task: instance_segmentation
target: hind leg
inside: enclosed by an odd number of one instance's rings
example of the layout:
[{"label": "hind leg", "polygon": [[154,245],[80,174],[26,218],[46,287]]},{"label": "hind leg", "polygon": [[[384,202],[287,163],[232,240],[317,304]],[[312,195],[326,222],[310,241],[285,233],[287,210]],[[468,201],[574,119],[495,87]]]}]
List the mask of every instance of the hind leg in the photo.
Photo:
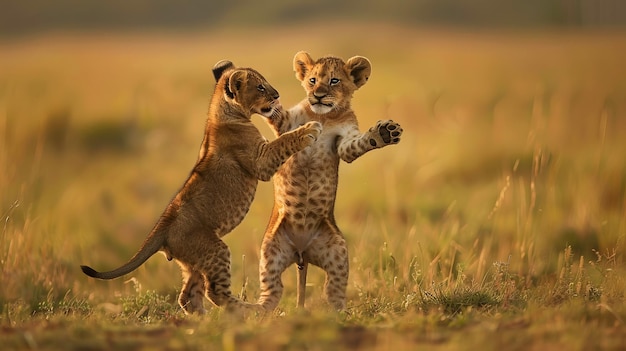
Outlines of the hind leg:
[{"label": "hind leg", "polygon": [[284,235],[279,231],[273,235],[266,235],[261,247],[261,254],[259,267],[260,275],[260,287],[261,291],[258,303],[267,311],[272,311],[277,307],[282,296],[283,291],[282,274],[288,266],[295,262],[295,253],[292,247],[283,239]]},{"label": "hind leg", "polygon": [[228,310],[232,310],[244,307],[248,307],[249,305],[240,300],[233,295],[231,291],[230,252],[227,246],[223,241],[218,239],[213,245],[212,252],[204,261],[200,270],[205,279],[204,284],[206,297],[210,299],[216,306],[223,306]]},{"label": "hind leg", "polygon": [[323,269],[326,273],[326,277],[324,287],[324,294],[329,304],[336,310],[343,310],[346,306],[346,290],[348,282],[349,266],[348,251],[346,241],[338,230],[329,229],[318,236],[311,244],[307,251],[311,264],[315,265]]},{"label": "hind leg", "polygon": [[204,278],[199,272],[194,270],[188,265],[178,262],[182,269],[183,281],[183,285],[178,300],[180,305],[186,314],[191,314],[195,312],[202,315],[206,312],[203,305],[204,291]]}]

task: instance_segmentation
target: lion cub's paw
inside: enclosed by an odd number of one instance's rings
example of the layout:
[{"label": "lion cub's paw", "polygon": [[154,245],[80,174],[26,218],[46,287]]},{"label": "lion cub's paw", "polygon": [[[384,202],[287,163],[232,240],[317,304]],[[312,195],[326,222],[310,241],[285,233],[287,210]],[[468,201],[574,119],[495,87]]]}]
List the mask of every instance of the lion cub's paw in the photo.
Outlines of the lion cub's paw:
[{"label": "lion cub's paw", "polygon": [[[374,134],[379,140],[375,140],[374,138],[370,139],[370,144],[376,147],[380,147],[399,143],[403,130],[399,124],[391,120],[387,120],[385,121],[378,121],[374,127],[370,128],[370,132]],[[382,142],[381,146],[378,141]]]},{"label": "lion cub's paw", "polygon": [[322,126],[319,122],[315,121],[311,121],[298,128],[302,130],[301,138],[307,145],[307,146],[311,144],[317,140],[322,131]]}]

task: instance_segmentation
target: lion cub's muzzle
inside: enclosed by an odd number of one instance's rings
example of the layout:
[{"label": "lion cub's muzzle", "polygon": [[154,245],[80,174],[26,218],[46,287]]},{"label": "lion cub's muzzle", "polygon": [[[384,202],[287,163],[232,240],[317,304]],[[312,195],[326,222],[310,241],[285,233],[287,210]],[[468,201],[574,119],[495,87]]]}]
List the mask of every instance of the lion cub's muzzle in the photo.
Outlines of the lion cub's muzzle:
[{"label": "lion cub's muzzle", "polygon": [[320,97],[313,94],[310,95],[308,100],[311,108],[315,113],[320,114],[324,114],[330,112],[334,108],[334,104],[331,97],[328,95],[324,95]]},{"label": "lion cub's muzzle", "polygon": [[333,107],[332,97],[329,93],[327,89],[321,86],[316,89],[310,94],[309,101],[312,106],[319,105],[331,108]]},{"label": "lion cub's muzzle", "polygon": [[269,105],[265,106],[260,109],[261,115],[268,118],[275,114],[278,111],[282,109],[282,105],[280,103],[278,94],[276,94],[274,99]]},{"label": "lion cub's muzzle", "polygon": [[309,100],[309,101],[311,104],[312,105],[321,105],[329,107],[333,107],[333,103],[330,101],[324,101],[323,96],[322,98],[314,97]]}]

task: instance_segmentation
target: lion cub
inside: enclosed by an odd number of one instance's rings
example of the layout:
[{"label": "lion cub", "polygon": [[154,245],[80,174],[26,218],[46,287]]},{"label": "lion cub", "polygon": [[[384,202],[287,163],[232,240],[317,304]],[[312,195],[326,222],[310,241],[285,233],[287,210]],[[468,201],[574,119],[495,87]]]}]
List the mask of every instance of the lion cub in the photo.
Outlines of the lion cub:
[{"label": "lion cub", "polygon": [[312,122],[283,135],[271,142],[266,141],[250,120],[252,114],[256,113],[268,118],[281,113],[278,93],[261,74],[251,68],[236,68],[230,61],[219,61],[212,70],[217,82],[209,109],[205,133],[198,160],[185,183],[169,204],[138,252],[123,266],[108,272],[98,272],[87,266],[81,266],[83,272],[91,277],[102,279],[113,279],[133,271],[158,251],[162,251],[169,260],[173,259],[182,267],[183,285],[178,301],[186,313],[204,313],[203,295],[217,305],[231,309],[251,306],[233,296],[230,290],[230,251],[221,238],[232,230],[241,222],[248,211],[255,194],[258,180],[268,181],[280,166],[293,154],[312,144],[322,132],[320,123]]},{"label": "lion cub", "polygon": [[367,82],[372,66],[367,58],[356,55],[345,62],[340,58],[328,56],[315,60],[306,52],[300,52],[295,55],[293,65],[296,75],[306,92],[306,98],[287,112],[274,115],[267,120],[278,136],[312,121],[320,122],[324,130],[312,146],[296,154],[280,167],[274,178],[275,199],[273,211],[262,242],[260,262],[260,281],[261,293],[259,302],[265,310],[272,310],[278,305],[283,289],[281,278],[283,271],[294,262],[298,265],[298,307],[304,306],[306,275],[308,263],[321,267],[326,273],[324,292],[329,303],[337,310],[345,309],[349,266],[347,244],[335,221],[334,208],[338,182],[338,169],[340,160],[350,163],[368,151],[398,143],[403,131],[400,125],[390,120],[380,121],[363,134],[359,130],[356,116],[351,107],[352,94]]}]

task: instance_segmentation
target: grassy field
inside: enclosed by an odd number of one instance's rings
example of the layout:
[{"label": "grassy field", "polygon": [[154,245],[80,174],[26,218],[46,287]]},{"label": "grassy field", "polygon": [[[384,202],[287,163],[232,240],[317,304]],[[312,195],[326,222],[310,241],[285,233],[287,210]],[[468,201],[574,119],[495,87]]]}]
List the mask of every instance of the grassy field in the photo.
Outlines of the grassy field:
[{"label": "grassy field", "polygon": [[[386,350],[390,349],[481,350],[621,349],[626,342],[626,67],[626,33],[461,32],[410,29],[378,25],[342,27],[331,25],[312,34],[304,27],[195,33],[91,34],[59,34],[0,43],[0,342],[2,349],[137,350],[143,349],[254,350]],[[369,153],[352,164],[341,164],[336,217],[349,242],[351,265],[347,312],[329,313],[321,297],[323,273],[310,268],[306,311],[295,310],[295,267],[284,273],[285,295],[274,316],[235,318],[214,307],[205,317],[185,316],[175,302],[181,282],[178,266],[158,255],[124,279],[105,282],[89,279],[80,272],[80,263],[107,270],[125,262],[137,249],[196,161],[213,81],[210,69],[221,58],[256,68],[280,91],[283,105],[290,106],[304,97],[291,68],[292,57],[300,49],[313,55],[367,56],[374,68],[369,83],[356,93],[353,104],[363,131],[380,119],[394,119],[404,126],[401,144]],[[261,183],[248,217],[226,240],[232,251],[233,291],[251,301],[258,297],[258,251],[273,200],[271,183]],[[268,138],[274,138],[259,115],[254,121]]]}]

